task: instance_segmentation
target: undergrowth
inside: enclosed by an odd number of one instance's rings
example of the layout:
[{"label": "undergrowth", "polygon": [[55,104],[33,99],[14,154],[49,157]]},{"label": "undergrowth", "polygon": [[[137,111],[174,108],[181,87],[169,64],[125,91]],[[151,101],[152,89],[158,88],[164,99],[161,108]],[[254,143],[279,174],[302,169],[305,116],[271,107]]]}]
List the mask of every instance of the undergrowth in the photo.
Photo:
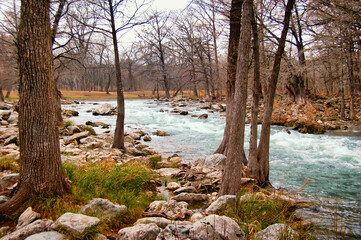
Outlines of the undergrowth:
[{"label": "undergrowth", "polygon": [[63,165],[64,172],[71,182],[72,188],[72,193],[59,197],[50,198],[40,197],[33,199],[31,204],[36,212],[39,212],[43,218],[49,218],[55,220],[63,214],[67,212],[79,212],[80,208],[88,203],[91,199],[98,198],[105,198],[113,202],[127,207],[127,211],[107,220],[102,220],[100,224],[94,228],[86,232],[84,236],[75,236],[70,233],[66,234],[72,239],[90,239],[94,232],[100,232],[104,234],[114,234],[121,228],[131,225],[139,218],[143,212],[154,199],[154,194],[148,191],[156,190],[151,181],[154,177],[150,169],[143,164],[139,163],[132,163],[121,165],[117,165],[111,162],[97,163],[91,163],[81,166],[69,163]]},{"label": "undergrowth", "polygon": [[[314,226],[303,226],[302,222],[297,221],[297,219],[293,217],[296,207],[287,202],[280,199],[270,199],[254,192],[249,192],[244,189],[240,196],[248,195],[249,197],[241,201],[238,199],[237,203],[228,206],[220,211],[223,214],[234,219],[239,224],[246,235],[246,239],[255,239],[255,234],[258,232],[263,230],[269,226],[278,223],[282,223],[297,229],[298,235],[297,239],[315,239],[310,232]],[[284,233],[285,237],[280,239],[287,239],[287,233]]]},{"label": "undergrowth", "polygon": [[7,170],[14,172],[19,172],[19,165],[17,161],[13,158],[5,156],[1,157],[0,158],[0,172]]}]

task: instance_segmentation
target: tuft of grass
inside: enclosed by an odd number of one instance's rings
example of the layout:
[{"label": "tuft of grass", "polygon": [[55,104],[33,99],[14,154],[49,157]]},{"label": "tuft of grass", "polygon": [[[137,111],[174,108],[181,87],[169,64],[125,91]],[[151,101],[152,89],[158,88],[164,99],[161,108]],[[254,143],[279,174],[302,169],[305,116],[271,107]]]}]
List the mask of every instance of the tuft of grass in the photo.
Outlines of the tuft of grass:
[{"label": "tuft of grass", "polygon": [[4,156],[0,158],[0,172],[7,170],[14,172],[19,172],[19,166],[18,162],[14,159],[10,157]]},{"label": "tuft of grass", "polygon": [[306,227],[302,226],[302,222],[297,222],[293,215],[295,211],[295,206],[288,203],[280,199],[271,199],[252,192],[251,196],[245,200],[241,201],[238,200],[236,204],[231,205],[221,210],[223,214],[235,219],[245,233],[247,239],[253,239],[256,233],[266,228],[271,225],[278,223],[283,223],[289,226],[293,226],[299,229],[299,239],[316,239],[309,232],[313,226]]},{"label": "tuft of grass", "polygon": [[83,129],[87,131],[92,135],[96,135],[96,133],[94,129],[92,128],[94,127],[88,126],[87,126]]},{"label": "tuft of grass", "polygon": [[161,161],[161,157],[160,155],[157,155],[149,157],[149,166],[153,169],[158,169],[159,167],[159,162]]},{"label": "tuft of grass", "polygon": [[66,128],[70,126],[74,125],[73,121],[63,121],[62,124],[64,128]]},{"label": "tuft of grass", "polygon": [[155,176],[152,172],[146,165],[139,163],[130,163],[122,165],[117,165],[112,162],[97,162],[96,164],[90,163],[80,166],[70,163],[63,163],[63,169],[65,174],[71,182],[72,188],[72,193],[57,197],[52,198],[38,197],[34,199],[31,204],[35,211],[39,212],[43,218],[50,218],[55,220],[63,214],[67,212],[73,212],[77,213],[81,207],[88,203],[92,198],[105,198],[114,203],[127,206],[127,212],[118,214],[117,216],[107,220],[102,220],[99,226],[80,237],[71,235],[71,233],[65,233],[72,239],[90,239],[94,232],[101,232],[104,234],[115,234],[120,228],[128,226],[135,222],[154,199],[154,194],[147,193],[147,191],[155,191],[155,187],[151,181]]}]

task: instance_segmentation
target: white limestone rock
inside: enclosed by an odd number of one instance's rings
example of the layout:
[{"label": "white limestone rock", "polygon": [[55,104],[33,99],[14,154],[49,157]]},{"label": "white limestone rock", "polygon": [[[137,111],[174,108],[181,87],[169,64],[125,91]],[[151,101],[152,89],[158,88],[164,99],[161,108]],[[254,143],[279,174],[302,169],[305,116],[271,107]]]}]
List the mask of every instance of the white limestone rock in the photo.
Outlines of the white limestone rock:
[{"label": "white limestone rock", "polygon": [[40,218],[40,214],[32,210],[32,207],[28,207],[20,216],[18,220],[18,222],[16,228],[17,230],[20,229],[25,226],[33,222],[37,219]]},{"label": "white limestone rock", "polygon": [[230,204],[235,203],[236,201],[236,196],[234,195],[224,195],[220,197],[209,206],[205,211],[207,215],[214,214],[224,206]]},{"label": "white limestone rock", "polygon": [[80,210],[81,213],[89,215],[94,215],[98,217],[99,218],[104,218],[108,219],[113,217],[117,215],[118,213],[123,212],[123,213],[127,211],[127,207],[124,205],[115,204],[108,200],[109,199],[95,198],[90,201],[87,205],[83,206]]},{"label": "white limestone rock", "polygon": [[121,229],[118,233],[118,240],[151,240],[156,239],[157,235],[160,233],[160,229],[155,223],[151,223],[149,224],[139,224],[132,227],[129,227]]},{"label": "white limestone rock", "polygon": [[87,216],[82,214],[77,214],[68,212],[59,217],[54,224],[53,228],[57,228],[61,226],[65,228],[69,231],[79,235],[83,233],[89,228],[99,223],[99,218]]}]

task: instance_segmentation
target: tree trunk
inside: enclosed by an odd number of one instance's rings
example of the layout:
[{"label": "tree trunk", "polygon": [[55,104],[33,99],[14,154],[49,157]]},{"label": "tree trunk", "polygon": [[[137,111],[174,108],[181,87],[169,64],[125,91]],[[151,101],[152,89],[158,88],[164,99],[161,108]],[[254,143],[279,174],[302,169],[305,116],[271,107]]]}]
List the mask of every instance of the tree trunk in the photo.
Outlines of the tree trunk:
[{"label": "tree trunk", "polygon": [[248,71],[250,47],[251,43],[251,34],[252,10],[253,0],[245,0],[243,5],[242,24],[240,35],[237,73],[236,77],[234,97],[232,103],[231,125],[227,155],[225,170],[223,174],[221,186],[219,194],[224,195],[230,194],[237,195],[240,191],[242,172],[243,162],[245,157],[244,148],[244,139],[245,123],[247,99]]},{"label": "tree trunk", "polygon": [[236,76],[237,65],[238,51],[238,47],[240,35],[241,20],[242,12],[242,8],[243,0],[232,0],[230,14],[230,33],[228,51],[227,62],[228,60],[227,67],[226,97],[227,106],[226,111],[226,124],[222,141],[215,153],[220,153],[226,155],[227,153],[227,148],[229,140],[231,121],[231,105],[234,93],[234,88]]},{"label": "tree trunk", "polygon": [[124,119],[125,115],[124,100],[124,95],[122,83],[121,72],[120,64],[119,55],[117,40],[117,33],[115,27],[115,22],[113,8],[112,0],[108,0],[109,7],[111,20],[112,37],[115,57],[116,82],[117,90],[117,108],[118,106],[116,125],[113,144],[112,146],[113,148],[124,149]]},{"label": "tree trunk", "polygon": [[0,102],[4,102],[5,100],[2,87],[0,87]]},{"label": "tree trunk", "polygon": [[[267,92],[265,96],[265,107],[262,125],[261,135],[258,148],[257,157],[257,164],[250,163],[248,171],[249,175],[254,178],[258,180],[261,186],[265,186],[269,185],[269,152],[270,134],[271,120],[274,100],[280,68],[282,57],[284,51],[286,38],[289,27],[290,18],[295,0],[288,0],[286,8],[283,26],[282,34],[279,42],[277,51],[275,57],[272,71]],[[253,169],[252,166],[259,166]]]},{"label": "tree trunk", "polygon": [[260,83],[260,46],[258,33],[257,22],[254,9],[253,10],[252,23],[253,43],[254,65],[254,79],[252,92],[253,96],[252,106],[251,121],[251,127],[250,140],[248,169],[253,169],[258,167],[257,156],[257,134],[259,107],[260,93],[259,89],[261,88]]},{"label": "tree trunk", "polygon": [[63,173],[60,156],[60,151],[56,113],[56,86],[53,74],[53,57],[51,51],[51,34],[49,14],[50,0],[39,1],[21,0],[21,23],[19,28],[18,41],[18,56],[20,77],[19,84],[19,129],[20,151],[20,180],[15,194],[12,199],[0,206],[0,213],[11,213],[21,206],[32,194],[41,195],[47,197],[64,194],[68,189]]},{"label": "tree trunk", "polygon": [[340,80],[341,84],[341,100],[340,115],[341,119],[345,119],[345,101],[344,86],[344,82],[343,80],[344,76],[344,72],[342,64],[341,67],[341,76]]},{"label": "tree trunk", "polygon": [[350,39],[349,48],[349,55],[348,59],[349,59],[348,63],[348,67],[349,71],[348,72],[349,76],[350,88],[350,120],[356,120],[355,107],[354,108],[355,89],[355,85],[354,68],[353,57],[354,49],[352,39]]}]

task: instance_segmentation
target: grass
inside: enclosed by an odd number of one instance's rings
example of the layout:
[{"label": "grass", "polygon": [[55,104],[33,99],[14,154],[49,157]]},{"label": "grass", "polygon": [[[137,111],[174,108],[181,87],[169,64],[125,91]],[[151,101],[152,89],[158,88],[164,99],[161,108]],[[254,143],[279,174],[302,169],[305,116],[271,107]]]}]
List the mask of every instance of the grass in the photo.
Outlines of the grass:
[{"label": "grass", "polygon": [[64,128],[66,128],[70,126],[74,125],[74,122],[69,120],[67,121],[63,121],[62,124]]},{"label": "grass", "polygon": [[19,166],[18,162],[14,159],[6,156],[4,156],[0,158],[0,172],[7,170],[14,172],[19,172]]},{"label": "grass", "polygon": [[[299,235],[297,239],[315,239],[309,232],[312,227],[306,227],[302,225],[302,222],[298,222],[293,216],[295,210],[295,206],[291,205],[287,202],[280,199],[271,199],[256,193],[245,190],[240,195],[251,194],[246,200],[240,201],[221,210],[221,213],[234,219],[239,224],[246,235],[246,239],[254,239],[256,233],[266,228],[271,225],[278,223],[283,223],[298,229]],[[280,238],[284,240],[288,238]]]},{"label": "grass", "polygon": [[67,212],[79,212],[80,208],[85,205],[93,198],[105,198],[114,203],[127,206],[127,212],[119,214],[117,216],[107,220],[102,220],[98,226],[89,230],[85,235],[80,236],[76,236],[63,230],[71,239],[91,239],[95,232],[100,232],[104,234],[115,234],[121,228],[131,225],[141,216],[143,212],[156,197],[148,192],[156,190],[151,181],[154,177],[150,169],[143,164],[139,163],[132,163],[121,165],[117,165],[111,162],[102,162],[94,164],[91,163],[80,166],[70,163],[63,164],[64,173],[72,183],[72,193],[59,197],[50,198],[38,197],[32,200],[31,205],[35,211],[40,213],[42,218],[49,218],[55,220],[63,214]]}]

